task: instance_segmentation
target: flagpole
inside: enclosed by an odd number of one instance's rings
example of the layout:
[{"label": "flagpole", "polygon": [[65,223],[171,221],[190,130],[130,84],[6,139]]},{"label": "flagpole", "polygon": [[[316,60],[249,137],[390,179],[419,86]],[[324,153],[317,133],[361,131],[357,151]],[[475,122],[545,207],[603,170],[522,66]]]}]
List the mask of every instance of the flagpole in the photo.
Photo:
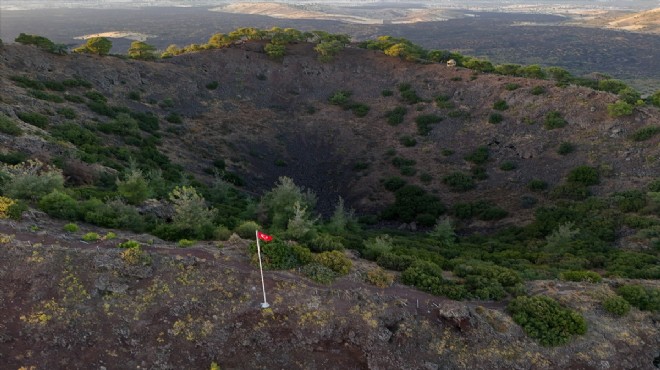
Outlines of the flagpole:
[{"label": "flagpole", "polygon": [[262,263],[261,259],[260,246],[258,234],[258,230],[256,231],[255,231],[257,247],[258,254],[259,264],[261,279],[264,302],[260,306],[264,309],[269,307],[269,304],[267,303],[266,296],[264,280],[263,275]]}]

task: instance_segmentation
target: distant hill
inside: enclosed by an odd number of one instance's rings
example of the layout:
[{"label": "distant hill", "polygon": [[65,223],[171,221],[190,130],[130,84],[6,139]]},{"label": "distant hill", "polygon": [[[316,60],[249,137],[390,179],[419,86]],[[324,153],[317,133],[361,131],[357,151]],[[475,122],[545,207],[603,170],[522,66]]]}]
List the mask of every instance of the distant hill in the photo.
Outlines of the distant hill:
[{"label": "distant hill", "polygon": [[640,12],[623,14],[620,12],[603,12],[593,17],[587,19],[586,24],[592,25],[605,28],[641,33],[656,34],[660,34],[660,8],[657,8]]}]

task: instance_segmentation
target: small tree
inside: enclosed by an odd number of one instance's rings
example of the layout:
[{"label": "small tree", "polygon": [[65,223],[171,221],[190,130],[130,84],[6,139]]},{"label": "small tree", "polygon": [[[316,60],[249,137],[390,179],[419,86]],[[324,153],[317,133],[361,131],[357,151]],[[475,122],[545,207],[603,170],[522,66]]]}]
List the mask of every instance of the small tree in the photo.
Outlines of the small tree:
[{"label": "small tree", "polygon": [[112,47],[112,42],[108,38],[102,37],[92,37],[87,40],[86,44],[79,47],[73,50],[74,52],[81,53],[86,53],[102,55],[108,55]]},{"label": "small tree", "polygon": [[190,229],[194,234],[199,235],[203,234],[204,230],[212,226],[212,221],[216,213],[215,209],[208,208],[204,199],[193,187],[184,186],[179,188],[178,186],[169,193],[169,200],[173,203],[175,212],[173,218],[173,225],[182,229]]},{"label": "small tree", "polygon": [[429,236],[441,247],[452,247],[455,243],[456,235],[450,221],[447,219],[437,222],[433,229],[429,232]]},{"label": "small tree", "polygon": [[313,210],[316,204],[316,195],[309,190],[306,191],[302,188],[297,186],[290,177],[280,177],[274,188],[269,192],[265,194],[261,201],[260,208],[265,212],[267,217],[271,221],[271,226],[277,229],[284,230],[288,224],[289,220],[295,216],[295,205],[297,202],[299,206],[307,210]]},{"label": "small tree", "polygon": [[339,196],[339,199],[332,216],[327,226],[328,230],[335,233],[340,234],[350,229],[357,227],[355,220],[354,211],[351,209],[347,210],[345,207],[343,198]]},{"label": "small tree", "polygon": [[133,59],[147,60],[151,60],[156,59],[156,55],[154,53],[156,49],[155,47],[144,42],[140,41],[135,41],[131,43],[131,44],[128,50],[128,56]]},{"label": "small tree", "polygon": [[326,41],[322,42],[315,46],[314,50],[319,54],[319,59],[323,62],[329,62],[344,48],[344,44],[337,40],[330,41]]},{"label": "small tree", "polygon": [[132,167],[126,175],[124,180],[116,180],[117,188],[120,195],[130,204],[140,204],[150,196],[150,191],[149,184],[142,171],[132,166]]}]

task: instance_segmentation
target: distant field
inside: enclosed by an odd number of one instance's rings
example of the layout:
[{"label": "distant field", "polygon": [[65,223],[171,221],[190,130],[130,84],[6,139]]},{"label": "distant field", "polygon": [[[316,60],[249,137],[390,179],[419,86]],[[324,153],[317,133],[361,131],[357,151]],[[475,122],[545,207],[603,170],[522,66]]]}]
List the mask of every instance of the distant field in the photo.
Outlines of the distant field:
[{"label": "distant field", "polygon": [[[0,37],[6,42],[12,41],[20,32],[44,35],[60,43],[78,45],[82,42],[74,38],[90,34],[109,32],[123,32],[156,35],[146,41],[161,49],[173,44],[204,43],[214,32],[226,32],[239,27],[253,26],[263,28],[278,27],[293,27],[304,30],[322,29],[331,32],[348,33],[358,40],[385,34],[405,37],[428,48],[456,50],[468,55],[485,57],[496,63],[509,63],[554,65],[563,67],[577,75],[593,72],[601,72],[626,81],[645,93],[660,89],[660,37],[627,32],[555,25],[564,18],[553,16],[494,13],[474,13],[477,17],[411,24],[383,25],[348,24],[334,21],[294,20],[276,19],[264,16],[231,14],[209,11],[205,8],[150,8],[146,9],[57,9],[47,11],[3,11],[0,15]],[[130,39],[113,39],[116,53],[124,52],[130,43]]]}]

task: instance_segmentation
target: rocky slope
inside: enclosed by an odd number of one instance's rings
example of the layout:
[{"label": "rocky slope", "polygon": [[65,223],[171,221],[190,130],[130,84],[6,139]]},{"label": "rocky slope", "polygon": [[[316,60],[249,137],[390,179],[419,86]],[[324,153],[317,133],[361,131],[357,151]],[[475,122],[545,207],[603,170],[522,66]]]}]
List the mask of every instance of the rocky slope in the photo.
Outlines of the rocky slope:
[{"label": "rocky slope", "polygon": [[[528,284],[527,290],[553,297],[586,316],[589,331],[563,347],[545,348],[528,338],[503,310],[504,304],[488,302],[457,302],[415,291],[399,285],[380,290],[362,281],[373,265],[357,259],[352,273],[330,285],[317,285],[294,272],[265,272],[265,280],[270,308],[263,311],[259,306],[262,298],[258,269],[249,260],[246,241],[237,238],[220,244],[203,243],[184,250],[146,236],[119,233],[119,239],[88,243],[79,240],[86,231],[107,232],[96,228],[84,228],[75,233],[61,233],[63,222],[54,222],[38,212],[19,224],[0,223],[0,282],[4,287],[0,292],[0,360],[6,368],[98,369],[208,369],[213,361],[223,369],[468,369],[654,369],[660,337],[657,314],[634,310],[624,318],[615,318],[603,310],[598,302],[623,280],[608,280],[599,284],[540,281]],[[145,253],[138,261],[126,257],[115,245],[128,237],[143,242]]]}]

